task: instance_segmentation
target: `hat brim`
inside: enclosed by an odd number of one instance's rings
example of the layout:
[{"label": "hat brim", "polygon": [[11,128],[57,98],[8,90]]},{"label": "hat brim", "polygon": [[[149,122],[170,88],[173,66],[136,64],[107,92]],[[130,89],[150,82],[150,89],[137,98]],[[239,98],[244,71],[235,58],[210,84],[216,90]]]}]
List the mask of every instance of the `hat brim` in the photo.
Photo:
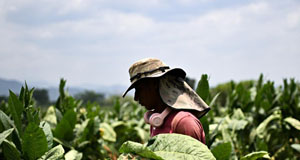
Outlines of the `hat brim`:
[{"label": "hat brim", "polygon": [[167,71],[156,74],[151,75],[144,77],[141,78],[133,82],[123,94],[122,97],[125,97],[128,92],[132,89],[135,88],[135,84],[141,80],[144,79],[152,78],[156,78],[161,77],[167,74],[171,74],[179,77],[184,78],[186,77],[186,74],[184,70],[180,68],[172,68],[174,69],[165,70]]},{"label": "hat brim", "polygon": [[160,95],[164,103],[165,103],[171,107],[178,110],[184,110],[195,111],[194,114],[199,118],[200,118],[206,114],[210,109],[210,108],[194,90],[182,79],[179,79],[175,77],[173,77],[167,76],[169,77],[164,77],[160,80],[160,84],[159,89]]}]

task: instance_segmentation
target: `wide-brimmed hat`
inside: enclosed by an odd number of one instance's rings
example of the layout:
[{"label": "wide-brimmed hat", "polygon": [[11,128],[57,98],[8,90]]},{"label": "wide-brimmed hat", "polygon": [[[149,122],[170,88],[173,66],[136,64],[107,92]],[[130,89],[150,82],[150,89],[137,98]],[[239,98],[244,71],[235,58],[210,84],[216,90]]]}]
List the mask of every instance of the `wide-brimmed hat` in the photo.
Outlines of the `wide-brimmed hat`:
[{"label": "wide-brimmed hat", "polygon": [[159,93],[164,103],[175,109],[188,110],[195,111],[195,115],[198,117],[201,117],[207,113],[210,109],[209,107],[195,92],[184,80],[186,76],[185,71],[180,68],[174,68],[172,69],[161,61],[161,60],[153,58],[147,58],[138,61],[129,68],[129,72],[131,84],[128,89],[124,92],[123,97],[127,94],[127,92],[134,88],[136,83],[143,79],[150,78],[159,78]]}]

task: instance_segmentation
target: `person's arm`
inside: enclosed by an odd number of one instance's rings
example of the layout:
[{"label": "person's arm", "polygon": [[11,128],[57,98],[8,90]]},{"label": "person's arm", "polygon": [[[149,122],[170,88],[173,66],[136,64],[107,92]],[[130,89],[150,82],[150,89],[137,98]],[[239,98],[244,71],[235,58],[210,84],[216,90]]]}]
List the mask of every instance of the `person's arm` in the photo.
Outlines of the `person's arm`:
[{"label": "person's arm", "polygon": [[190,115],[188,115],[179,119],[175,125],[173,132],[173,133],[177,133],[181,134],[188,135],[200,141],[205,144],[205,134],[202,126],[200,121],[194,117]]}]

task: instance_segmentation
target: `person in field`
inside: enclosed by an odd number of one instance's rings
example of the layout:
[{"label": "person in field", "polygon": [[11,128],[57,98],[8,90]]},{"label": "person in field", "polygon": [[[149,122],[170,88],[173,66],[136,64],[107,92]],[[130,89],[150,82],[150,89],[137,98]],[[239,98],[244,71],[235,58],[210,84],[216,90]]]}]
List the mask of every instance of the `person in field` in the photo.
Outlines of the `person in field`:
[{"label": "person in field", "polygon": [[129,72],[131,84],[128,89],[124,92],[123,97],[127,94],[127,92],[134,88],[135,90],[134,100],[137,101],[148,110],[144,116],[145,122],[151,125],[150,132],[151,137],[163,133],[175,133],[188,135],[200,141],[205,144],[205,134],[201,122],[198,120],[207,113],[211,109],[184,80],[186,76],[185,71],[179,68],[171,68],[158,59],[152,58],[147,58],[138,61],[129,68]]}]

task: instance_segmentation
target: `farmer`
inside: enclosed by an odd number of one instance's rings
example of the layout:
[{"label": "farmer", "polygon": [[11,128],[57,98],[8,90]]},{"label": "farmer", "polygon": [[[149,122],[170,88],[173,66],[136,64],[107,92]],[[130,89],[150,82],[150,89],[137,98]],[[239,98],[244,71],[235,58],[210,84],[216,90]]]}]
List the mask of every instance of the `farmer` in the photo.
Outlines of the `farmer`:
[{"label": "farmer", "polygon": [[134,100],[137,101],[149,111],[144,114],[145,122],[151,124],[150,133],[151,137],[162,133],[177,133],[191,136],[205,144],[205,134],[202,125],[198,119],[203,116],[210,110],[209,106],[192,90],[184,80],[186,75],[185,71],[179,68],[172,69],[168,66],[158,59],[151,58],[147,58],[136,62],[129,68],[129,72],[131,84],[129,88],[124,92],[123,97],[127,94],[128,91],[134,88],[135,90]]}]

